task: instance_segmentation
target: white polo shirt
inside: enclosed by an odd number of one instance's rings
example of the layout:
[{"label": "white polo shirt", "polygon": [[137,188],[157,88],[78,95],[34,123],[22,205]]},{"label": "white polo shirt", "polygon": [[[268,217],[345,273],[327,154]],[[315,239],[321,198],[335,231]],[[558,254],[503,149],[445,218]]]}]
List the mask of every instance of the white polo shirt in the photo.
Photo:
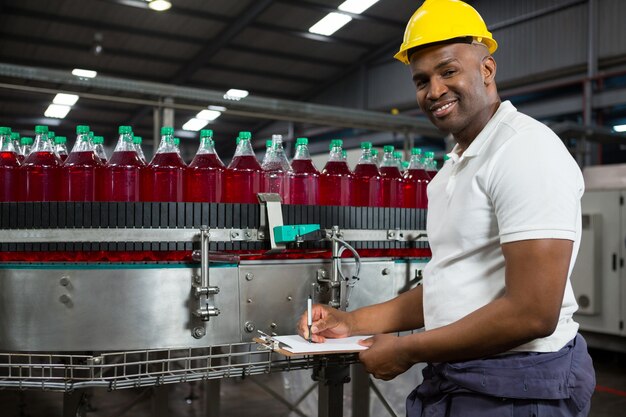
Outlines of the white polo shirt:
[{"label": "white polo shirt", "polygon": [[557,351],[576,335],[579,326],[571,317],[578,308],[569,279],[579,247],[581,234],[581,218],[580,199],[585,188],[580,169],[559,138],[545,125],[517,111],[511,102],[502,102],[496,113],[462,155],[458,157],[458,144],[450,154],[450,158],[428,186],[428,201],[427,232],[433,257],[424,270],[424,313],[426,330],[442,327],[460,319],[503,295],[505,290],[505,260],[500,245],[504,243],[533,239],[565,239],[574,241],[574,245],[563,302],[557,327],[553,334],[518,347],[512,350],[543,352]]}]

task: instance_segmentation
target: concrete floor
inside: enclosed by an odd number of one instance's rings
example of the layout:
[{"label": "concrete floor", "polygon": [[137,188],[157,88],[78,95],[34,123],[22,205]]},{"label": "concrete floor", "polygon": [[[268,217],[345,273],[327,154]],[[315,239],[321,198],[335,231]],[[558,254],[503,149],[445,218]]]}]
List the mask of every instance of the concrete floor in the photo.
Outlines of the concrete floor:
[{"label": "concrete floor", "polygon": [[[295,403],[305,389],[313,384],[309,377],[309,371],[299,371],[299,376],[295,371],[289,375],[277,374],[256,376],[244,379],[232,378],[219,381],[220,388],[221,417],[236,417],[252,415],[293,417],[298,416],[317,416],[315,391],[299,403],[298,411],[294,411],[275,396],[290,398],[290,402]],[[151,416],[194,417],[206,416],[204,401],[205,382],[172,384],[156,388],[131,389],[109,392],[103,389],[95,389],[91,391],[86,417],[144,417]],[[594,360],[597,377],[597,387],[592,400],[590,417],[626,417],[626,355],[592,349],[591,353]],[[0,390],[0,417],[46,417],[63,416],[63,395],[59,393],[35,391],[18,391]],[[350,389],[347,389],[344,407],[344,417],[350,417]],[[390,415],[385,412],[372,417]],[[378,401],[372,393],[373,402]]]}]

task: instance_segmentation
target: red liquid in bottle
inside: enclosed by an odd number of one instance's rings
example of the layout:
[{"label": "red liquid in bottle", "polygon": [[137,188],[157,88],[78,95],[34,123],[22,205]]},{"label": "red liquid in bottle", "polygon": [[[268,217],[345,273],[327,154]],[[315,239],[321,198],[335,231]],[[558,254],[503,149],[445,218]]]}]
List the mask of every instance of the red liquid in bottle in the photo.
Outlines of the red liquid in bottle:
[{"label": "red liquid in bottle", "polygon": [[288,186],[289,192],[286,204],[294,204],[315,205],[319,205],[319,174],[312,161],[307,159],[296,159],[291,162],[292,171],[288,177]]},{"label": "red liquid in bottle", "polygon": [[64,176],[63,183],[66,187],[66,197],[67,201],[96,201],[96,196],[97,188],[101,188],[99,179],[97,174],[100,170],[101,163],[93,151],[82,151],[71,153],[63,167]]},{"label": "red liquid in bottle", "polygon": [[157,153],[150,164],[144,171],[144,178],[142,192],[143,198],[149,201],[167,201],[172,202],[183,201],[184,188],[184,171],[186,167],[179,154],[175,152],[169,152],[165,153]]},{"label": "red liquid in bottle", "polygon": [[434,170],[430,171],[426,171],[426,172],[430,178],[430,179],[434,178],[438,171],[437,170]]},{"label": "red liquid in bottle", "polygon": [[225,167],[216,154],[199,154],[195,156],[185,173],[185,201],[202,202],[222,202],[223,198],[223,179]]},{"label": "red liquid in bottle", "polygon": [[381,179],[380,172],[375,164],[357,164],[354,172],[353,187],[353,200],[352,204],[356,206],[370,206],[375,207],[382,206],[382,200]]},{"label": "red liquid in bottle", "polygon": [[320,204],[325,205],[339,205],[346,206],[351,203],[352,189],[352,183],[353,177],[346,162],[340,161],[328,161],[320,176]]},{"label": "red liquid in bottle", "polygon": [[19,168],[20,164],[18,159],[18,155],[14,152],[0,152],[0,202],[18,201],[19,194],[18,192],[20,183],[19,178]]},{"label": "red liquid in bottle", "polygon": [[34,152],[29,155],[21,168],[22,180],[21,188],[23,201],[59,201],[65,199],[62,183],[62,173],[61,162],[54,152]]},{"label": "red liquid in bottle", "polygon": [[59,157],[63,164],[68,158],[68,155],[64,154],[59,154]]},{"label": "red liquid in bottle", "polygon": [[254,204],[258,203],[257,193],[263,192],[262,187],[263,173],[259,164],[255,156],[251,155],[242,155],[234,157],[229,167],[225,172],[225,180],[224,191],[225,202],[234,203],[250,203]]},{"label": "red liquid in bottle", "polygon": [[398,168],[394,166],[384,166],[379,168],[382,176],[383,206],[386,207],[402,207],[403,191],[402,177]]},{"label": "red liquid in bottle", "polygon": [[112,154],[111,159],[107,166],[103,169],[104,173],[103,177],[103,187],[105,190],[103,199],[106,201],[141,201],[141,175],[144,165],[138,156],[135,151],[117,151]]},{"label": "red liquid in bottle", "polygon": [[23,164],[23,163],[25,160],[26,159],[24,155],[20,154],[17,154],[17,159],[20,165]]},{"label": "red liquid in bottle", "polygon": [[430,178],[424,169],[408,169],[404,175],[403,187],[404,189],[404,199],[403,203],[405,208],[427,208],[427,188]]}]

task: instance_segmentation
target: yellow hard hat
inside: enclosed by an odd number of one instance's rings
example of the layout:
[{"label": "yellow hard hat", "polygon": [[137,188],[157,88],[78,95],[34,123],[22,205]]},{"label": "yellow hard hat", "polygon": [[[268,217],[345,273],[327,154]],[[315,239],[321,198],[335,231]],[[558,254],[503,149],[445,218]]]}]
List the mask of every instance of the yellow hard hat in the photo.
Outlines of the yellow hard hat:
[{"label": "yellow hard hat", "polygon": [[497,50],[497,43],[493,38],[481,16],[473,7],[460,0],[426,0],[417,10],[408,22],[401,47],[394,57],[405,64],[409,64],[408,51],[412,48],[462,37],[471,37],[487,46],[491,54]]}]

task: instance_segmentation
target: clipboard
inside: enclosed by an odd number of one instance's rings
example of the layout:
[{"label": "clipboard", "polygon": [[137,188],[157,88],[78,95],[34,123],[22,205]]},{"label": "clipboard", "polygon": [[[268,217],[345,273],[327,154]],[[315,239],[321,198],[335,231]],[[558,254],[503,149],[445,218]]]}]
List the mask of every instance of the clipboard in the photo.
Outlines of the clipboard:
[{"label": "clipboard", "polygon": [[[288,357],[295,356],[307,356],[337,354],[352,354],[368,349],[358,344],[358,340],[361,340],[370,336],[359,336],[341,339],[329,339],[324,343],[316,343],[312,344],[297,335],[277,336],[271,336],[259,331],[259,336],[252,339],[264,347]],[[294,346],[289,345],[290,341]]]}]

